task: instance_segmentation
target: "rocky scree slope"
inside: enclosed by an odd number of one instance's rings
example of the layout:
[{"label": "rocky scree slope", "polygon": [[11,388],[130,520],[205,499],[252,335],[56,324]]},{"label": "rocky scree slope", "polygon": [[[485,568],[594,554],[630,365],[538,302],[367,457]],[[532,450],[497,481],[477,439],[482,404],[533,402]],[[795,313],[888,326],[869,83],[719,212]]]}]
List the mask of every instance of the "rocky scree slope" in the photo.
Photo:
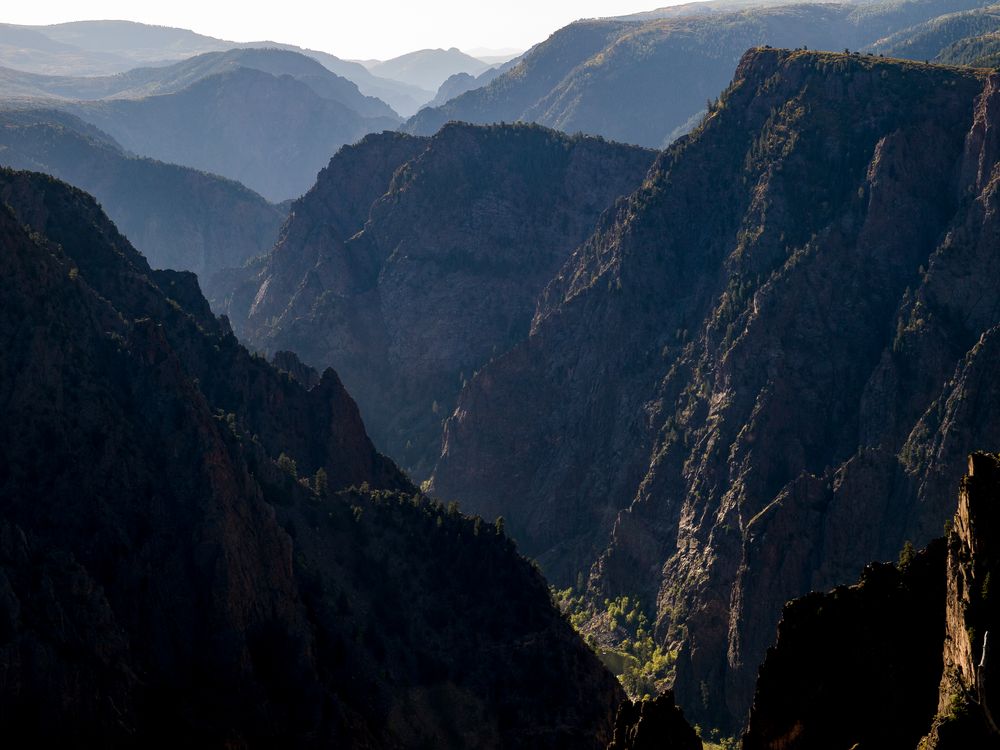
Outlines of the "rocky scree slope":
[{"label": "rocky scree slope", "polygon": [[69,114],[52,110],[0,111],[0,165],[43,172],[66,181],[94,195],[109,216],[153,267],[192,271],[204,278],[222,269],[237,266],[271,249],[285,218],[284,211],[238,183],[192,169],[127,155],[111,137]]},{"label": "rocky scree slope", "polygon": [[466,385],[447,424],[431,490],[487,517],[503,515],[513,536],[560,587],[585,577],[593,602],[626,594],[640,599],[656,622],[656,639],[679,652],[675,682],[678,701],[695,723],[738,731],[749,707],[756,673],[786,600],[852,579],[870,559],[893,559],[906,538],[921,544],[936,536],[951,512],[944,498],[960,477],[968,451],[999,443],[994,368],[1000,342],[1000,292],[996,285],[996,120],[1000,80],[985,73],[851,55],[756,49],[743,57],[732,85],[701,128],[662,155],[640,190],[614,210],[546,288],[527,340],[490,363]]},{"label": "rocky scree slope", "polygon": [[[9,740],[128,747],[224,746],[257,747],[604,747],[622,691],[551,605],[545,582],[498,529],[431,503],[369,442],[355,405],[332,370],[304,378],[302,366],[287,353],[279,360],[295,377],[248,353],[210,312],[191,273],[151,270],[87,195],[43,175],[4,170],[0,172],[0,342],[0,405],[6,418],[0,431],[0,697],[0,729]],[[319,380],[307,391],[298,380]]]},{"label": "rocky scree slope", "polygon": [[973,454],[960,488],[958,509],[946,539],[933,541],[924,552],[901,558],[900,565],[877,564],[867,567],[858,584],[790,602],[783,613],[776,644],[769,650],[761,670],[743,750],[870,747],[934,750],[995,747],[1000,740],[996,717],[999,707],[995,684],[996,661],[991,638],[1000,616],[991,581],[998,568],[997,544],[1000,531],[1000,461],[995,454]]},{"label": "rocky scree slope", "polygon": [[656,154],[648,150],[582,137],[572,138],[534,125],[477,127],[453,124],[429,139],[393,134],[371,136],[337,154],[310,192],[295,204],[278,245],[248,283],[231,276],[228,290],[212,282],[210,293],[246,340],[263,351],[292,350],[311,365],[335,367],[358,403],[377,445],[420,477],[426,477],[440,449],[442,419],[452,410],[463,382],[495,356],[527,336],[538,294],[572,252],[592,231],[602,211],[638,186]]}]

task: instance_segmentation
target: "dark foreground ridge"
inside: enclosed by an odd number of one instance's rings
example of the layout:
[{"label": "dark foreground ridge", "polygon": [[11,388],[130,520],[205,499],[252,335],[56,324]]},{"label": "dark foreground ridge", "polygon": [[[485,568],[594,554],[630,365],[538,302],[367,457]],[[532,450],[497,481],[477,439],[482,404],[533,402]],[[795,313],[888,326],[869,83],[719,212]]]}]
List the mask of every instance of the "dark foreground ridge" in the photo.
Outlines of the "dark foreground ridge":
[{"label": "dark foreground ridge", "polygon": [[497,527],[430,502],[369,442],[355,405],[331,369],[317,379],[289,355],[281,356],[282,372],[247,352],[210,312],[191,273],[153,272],[87,195],[42,175],[0,170],[0,412],[0,734],[6,741],[110,747],[604,747],[622,691],[551,604],[545,582]]}]

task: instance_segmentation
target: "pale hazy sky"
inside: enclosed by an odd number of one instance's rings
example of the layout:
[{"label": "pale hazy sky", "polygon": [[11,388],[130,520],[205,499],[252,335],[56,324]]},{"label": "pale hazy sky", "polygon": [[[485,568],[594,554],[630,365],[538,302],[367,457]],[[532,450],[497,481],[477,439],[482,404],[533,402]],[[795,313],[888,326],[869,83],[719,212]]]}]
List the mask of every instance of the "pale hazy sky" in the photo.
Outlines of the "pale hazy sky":
[{"label": "pale hazy sky", "polygon": [[120,19],[188,28],[204,34],[236,41],[273,40],[323,50],[345,58],[388,58],[414,49],[440,47],[525,49],[547,37],[552,31],[578,18],[617,15],[670,5],[680,0],[582,0],[550,2],[543,0],[495,0],[488,2],[453,0],[368,0],[309,2],[302,0],[249,0],[217,2],[213,0],[38,0],[34,2],[6,2],[0,12],[0,23],[42,24],[91,19]]}]

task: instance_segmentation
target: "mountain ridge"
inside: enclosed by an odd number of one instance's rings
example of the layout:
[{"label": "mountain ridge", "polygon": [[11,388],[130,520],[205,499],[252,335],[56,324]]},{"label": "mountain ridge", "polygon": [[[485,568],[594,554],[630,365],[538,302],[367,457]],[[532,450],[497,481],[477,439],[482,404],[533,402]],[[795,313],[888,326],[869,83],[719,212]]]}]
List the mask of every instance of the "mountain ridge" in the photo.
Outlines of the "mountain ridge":
[{"label": "mountain ridge", "polygon": [[478,123],[529,121],[564,130],[599,135],[621,142],[660,148],[696,125],[706,106],[728,83],[734,68],[747,48],[764,45],[834,50],[859,49],[890,34],[944,13],[981,7],[979,0],[856,4],[736,4],[712,10],[693,5],[638,21],[618,18],[578,21],[563,28],[527,52],[518,66],[481,89],[473,90],[437,108],[426,108],[407,120],[405,131],[426,136],[450,120]]},{"label": "mountain ridge", "polygon": [[[242,48],[276,48],[304,54],[322,63],[327,69],[356,83],[366,95],[378,97],[405,116],[414,112],[425,100],[422,91],[402,83],[377,77],[360,64],[339,58],[329,53],[268,40],[239,43],[201,35],[189,30],[166,26],[158,26],[126,21],[83,21],[47,26],[19,26],[11,24],[0,25],[0,29],[16,37],[29,33],[41,37],[42,51],[33,55],[31,47],[24,49],[3,45],[4,36],[0,33],[0,59],[18,61],[13,67],[30,72],[58,75],[76,74],[81,71],[91,75],[108,75],[125,72],[137,66],[168,64],[200,54]],[[135,48],[135,35],[147,36],[151,33],[164,37],[151,46]],[[55,44],[70,56],[68,60],[47,53],[47,45]]]}]

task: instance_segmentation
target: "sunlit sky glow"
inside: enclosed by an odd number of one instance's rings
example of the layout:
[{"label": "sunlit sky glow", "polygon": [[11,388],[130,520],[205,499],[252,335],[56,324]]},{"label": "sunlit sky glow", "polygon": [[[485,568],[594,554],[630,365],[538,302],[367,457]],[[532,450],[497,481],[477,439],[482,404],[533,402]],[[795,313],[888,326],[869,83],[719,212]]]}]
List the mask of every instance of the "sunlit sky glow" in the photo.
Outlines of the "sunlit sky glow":
[{"label": "sunlit sky glow", "polygon": [[0,12],[1,22],[24,24],[48,24],[74,20],[119,19],[186,28],[212,36],[240,42],[267,39],[330,52],[342,58],[389,58],[415,49],[456,46],[463,49],[496,48],[525,49],[542,40],[558,28],[578,18],[619,15],[675,4],[676,0],[575,0],[571,2],[547,2],[543,0],[495,0],[489,3],[461,0],[374,0],[311,2],[303,0],[251,0],[215,2],[211,0],[102,0],[52,1],[40,0],[36,2],[7,2]]}]

